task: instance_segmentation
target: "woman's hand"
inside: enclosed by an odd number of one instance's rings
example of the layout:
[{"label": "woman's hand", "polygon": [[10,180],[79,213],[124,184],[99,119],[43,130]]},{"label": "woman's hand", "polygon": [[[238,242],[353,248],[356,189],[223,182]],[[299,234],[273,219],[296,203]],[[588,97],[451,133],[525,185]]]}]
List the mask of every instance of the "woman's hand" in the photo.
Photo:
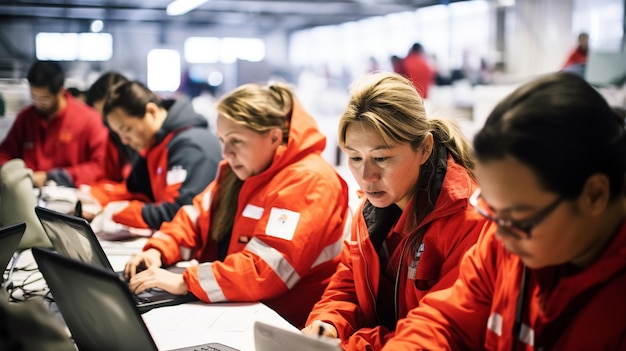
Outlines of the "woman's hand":
[{"label": "woman's hand", "polygon": [[173,273],[164,269],[153,266],[138,273],[130,280],[129,285],[130,290],[134,293],[137,294],[147,289],[154,288],[159,288],[175,295],[185,295],[188,291],[182,274]]},{"label": "woman's hand", "polygon": [[161,254],[158,250],[154,249],[149,249],[133,255],[126,264],[124,268],[124,275],[130,280],[140,271],[152,268],[160,268],[162,264],[161,259]]},{"label": "woman's hand", "polygon": [[338,334],[336,328],[332,325],[328,323],[319,320],[315,320],[308,326],[301,330],[301,333],[305,335],[320,336],[324,336],[332,338],[337,338]]}]

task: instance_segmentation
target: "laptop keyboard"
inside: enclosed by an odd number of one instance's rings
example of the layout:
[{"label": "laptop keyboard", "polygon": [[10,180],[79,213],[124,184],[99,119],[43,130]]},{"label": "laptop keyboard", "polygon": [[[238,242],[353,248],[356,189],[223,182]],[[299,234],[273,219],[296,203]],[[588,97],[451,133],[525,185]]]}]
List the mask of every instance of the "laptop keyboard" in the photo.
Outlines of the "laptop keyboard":
[{"label": "laptop keyboard", "polygon": [[221,351],[220,349],[209,345],[205,345],[207,346],[200,346],[193,349],[195,351]]},{"label": "laptop keyboard", "polygon": [[152,301],[149,297],[138,295],[133,295],[136,303],[137,304],[147,303]]},{"label": "laptop keyboard", "polygon": [[238,351],[237,349],[224,345],[220,343],[207,343],[209,344],[204,344],[187,347],[176,349],[171,351]]}]

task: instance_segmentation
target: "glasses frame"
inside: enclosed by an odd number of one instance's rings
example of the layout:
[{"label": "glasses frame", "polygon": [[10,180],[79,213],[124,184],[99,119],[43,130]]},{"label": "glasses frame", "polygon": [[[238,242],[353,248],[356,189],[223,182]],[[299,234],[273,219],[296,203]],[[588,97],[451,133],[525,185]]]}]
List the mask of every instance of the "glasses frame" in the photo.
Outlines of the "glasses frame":
[{"label": "glasses frame", "polygon": [[534,215],[526,219],[522,220],[505,219],[494,216],[481,207],[478,202],[481,197],[481,189],[477,188],[471,196],[469,200],[474,209],[481,215],[487,219],[493,221],[501,229],[519,239],[531,239],[531,232],[544,220],[563,202],[564,198],[560,196],[551,203],[539,211]]}]

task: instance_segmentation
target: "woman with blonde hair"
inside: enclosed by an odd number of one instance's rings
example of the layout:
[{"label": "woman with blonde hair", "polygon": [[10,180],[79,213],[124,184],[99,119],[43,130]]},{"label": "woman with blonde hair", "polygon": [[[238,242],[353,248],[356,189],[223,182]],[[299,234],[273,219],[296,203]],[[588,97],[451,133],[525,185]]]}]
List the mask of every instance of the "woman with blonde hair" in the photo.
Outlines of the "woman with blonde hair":
[{"label": "woman with blonde hair", "polygon": [[[178,294],[191,293],[204,302],[240,302],[261,301],[275,310],[291,323],[301,328],[314,303],[318,301],[338,263],[348,216],[348,195],[346,183],[322,157],[326,142],[315,122],[301,106],[289,86],[282,84],[246,84],[223,96],[217,105],[217,134],[221,142],[224,161],[220,165],[217,178],[188,206],[184,206],[170,223],[165,223],[147,243],[143,252],[134,255],[126,265],[125,272],[130,278],[130,288],[136,292],[156,287]],[[202,263],[186,269],[182,275],[171,273],[158,267],[192,258]],[[137,273],[139,265],[147,266],[147,270]]]},{"label": "woman with blonde hair", "polygon": [[421,298],[430,292],[451,286],[457,277],[460,258],[476,241],[480,233],[489,225],[489,221],[474,212],[469,203],[469,197],[476,188],[470,144],[451,121],[427,118],[422,99],[409,80],[396,73],[377,73],[365,77],[352,85],[350,99],[339,124],[339,145],[348,157],[348,165],[365,197],[353,220],[350,240],[346,242],[340,264],[321,300],[317,303],[308,319],[304,334],[320,334],[340,338],[343,348],[353,350],[379,350],[393,334],[397,321],[418,305]]}]

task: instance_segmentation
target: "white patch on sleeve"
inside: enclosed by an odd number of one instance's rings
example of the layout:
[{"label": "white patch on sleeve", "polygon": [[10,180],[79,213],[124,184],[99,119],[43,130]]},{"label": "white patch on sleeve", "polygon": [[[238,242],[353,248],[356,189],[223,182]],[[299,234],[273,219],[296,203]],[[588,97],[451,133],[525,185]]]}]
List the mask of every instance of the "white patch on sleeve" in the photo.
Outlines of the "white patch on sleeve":
[{"label": "white patch on sleeve", "polygon": [[242,215],[244,217],[255,219],[257,220],[260,219],[263,214],[264,210],[262,207],[260,207],[248,204],[244,209]]},{"label": "white patch on sleeve", "polygon": [[172,169],[167,172],[167,176],[166,179],[167,185],[171,185],[180,183],[184,182],[187,176],[187,171],[180,166],[174,166]]},{"label": "white patch on sleeve", "polygon": [[287,240],[291,240],[293,237],[300,217],[300,213],[284,209],[272,208],[270,214],[266,228],[265,233],[270,236],[281,238]]},{"label": "white patch on sleeve", "polygon": [[503,320],[502,315],[501,315],[497,313],[493,313],[488,319],[487,324],[487,328],[492,331],[498,336],[502,336],[502,324]]}]

